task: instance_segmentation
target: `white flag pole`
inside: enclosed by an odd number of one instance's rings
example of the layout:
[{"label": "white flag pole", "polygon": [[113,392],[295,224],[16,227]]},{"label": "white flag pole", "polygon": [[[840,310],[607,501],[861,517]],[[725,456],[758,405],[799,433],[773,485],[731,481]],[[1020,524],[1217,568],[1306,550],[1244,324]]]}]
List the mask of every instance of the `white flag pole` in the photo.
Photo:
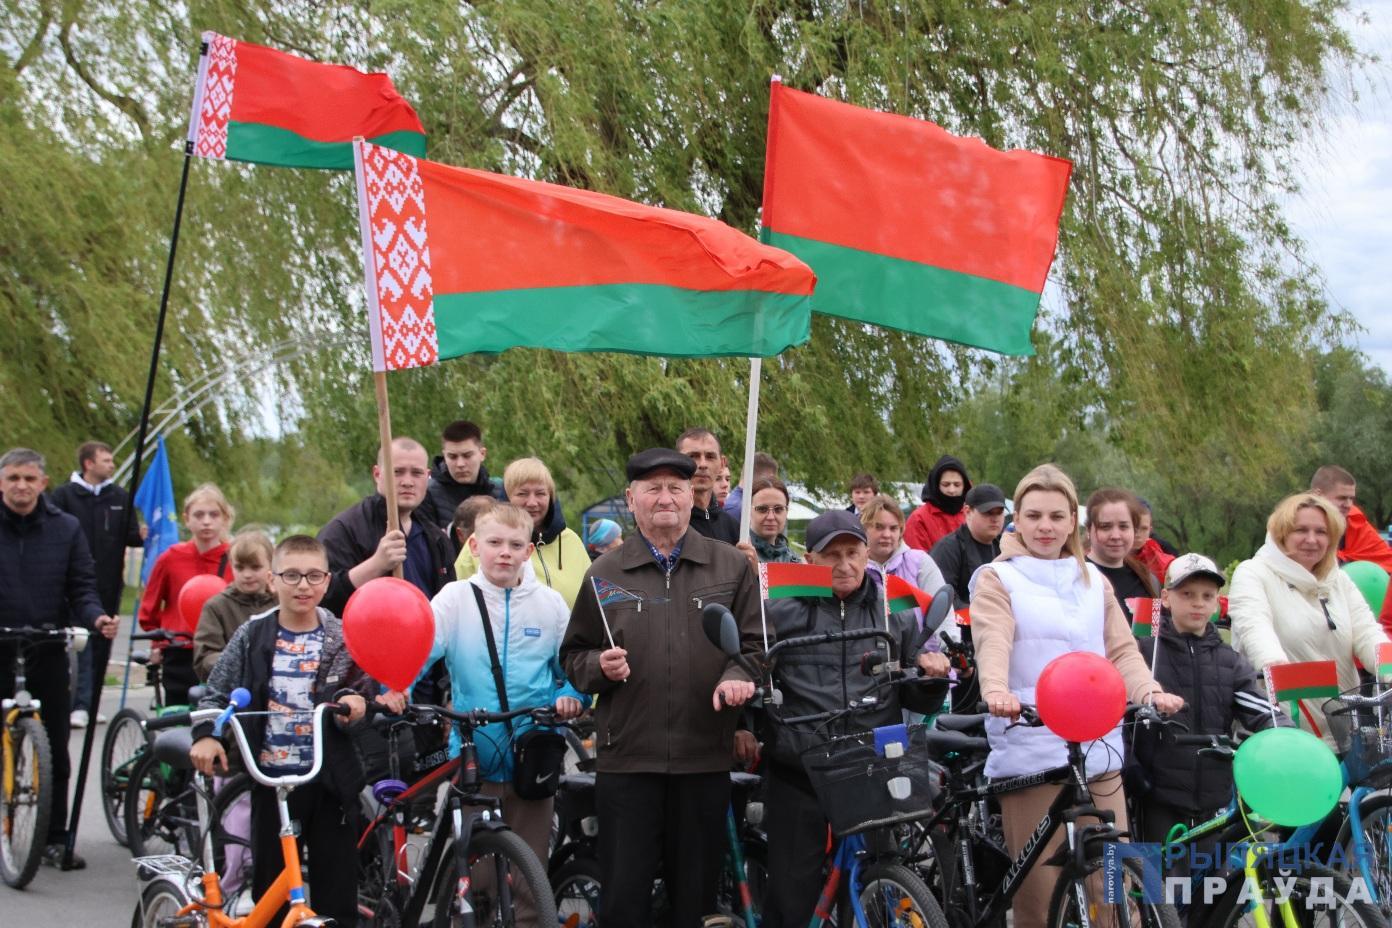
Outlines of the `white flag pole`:
[{"label": "white flag pole", "polygon": [[752,494],[753,472],[758,416],[762,358],[753,356],[750,360],[750,372],[745,443],[741,474],[742,499],[739,540],[748,541],[752,510]]}]

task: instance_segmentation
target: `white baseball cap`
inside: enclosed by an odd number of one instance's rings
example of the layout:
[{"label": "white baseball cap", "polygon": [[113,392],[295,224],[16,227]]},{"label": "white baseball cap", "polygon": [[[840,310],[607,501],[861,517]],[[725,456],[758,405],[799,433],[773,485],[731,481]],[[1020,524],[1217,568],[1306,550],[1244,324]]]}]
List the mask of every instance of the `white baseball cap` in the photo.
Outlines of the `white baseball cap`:
[{"label": "white baseball cap", "polygon": [[1207,576],[1218,583],[1220,587],[1226,583],[1226,579],[1215,563],[1209,558],[1197,553],[1187,553],[1175,558],[1167,568],[1165,587],[1174,590],[1188,580],[1196,576]]}]

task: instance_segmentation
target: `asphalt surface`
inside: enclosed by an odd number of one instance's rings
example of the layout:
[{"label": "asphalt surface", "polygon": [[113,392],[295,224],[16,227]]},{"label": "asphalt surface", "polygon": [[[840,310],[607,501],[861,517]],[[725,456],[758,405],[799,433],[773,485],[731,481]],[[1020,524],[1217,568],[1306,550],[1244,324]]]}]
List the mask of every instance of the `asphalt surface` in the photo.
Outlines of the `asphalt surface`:
[{"label": "asphalt surface", "polygon": [[[80,924],[103,928],[124,928],[130,924],[137,900],[137,886],[129,852],[113,840],[103,815],[95,770],[106,725],[97,727],[90,774],[84,796],[76,852],[88,862],[85,870],[64,872],[43,865],[27,888],[17,891],[0,883],[0,928],[41,928],[61,924]],[[73,730],[69,747],[73,770],[71,789],[75,786],[84,732]],[[120,686],[103,688],[102,711],[109,717],[114,715],[120,702]],[[149,705],[150,689],[131,689],[126,702],[142,709]],[[110,673],[120,673],[120,666],[113,655]],[[143,678],[143,670],[135,675]]]}]

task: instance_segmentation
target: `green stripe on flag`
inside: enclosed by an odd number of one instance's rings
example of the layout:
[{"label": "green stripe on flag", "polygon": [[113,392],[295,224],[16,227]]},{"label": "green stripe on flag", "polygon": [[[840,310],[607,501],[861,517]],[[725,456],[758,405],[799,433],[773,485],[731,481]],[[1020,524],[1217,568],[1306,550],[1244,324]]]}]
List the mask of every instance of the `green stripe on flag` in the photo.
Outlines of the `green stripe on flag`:
[{"label": "green stripe on flag", "polygon": [[829,597],[834,595],[834,591],[828,587],[816,586],[783,585],[779,586],[769,586],[767,599],[776,599],[802,597]]},{"label": "green stripe on flag", "polygon": [[1276,699],[1281,702],[1287,702],[1299,700],[1326,699],[1337,697],[1339,693],[1337,686],[1333,687],[1321,686],[1310,686],[1276,690]]},{"label": "green stripe on flag", "polygon": [[1133,621],[1132,627],[1133,637],[1140,639],[1152,637],[1153,633],[1153,627],[1149,621]]},{"label": "green stripe on flag", "polygon": [[895,597],[888,602],[888,611],[892,613],[900,611],[914,609],[918,607],[917,599],[911,595]]},{"label": "green stripe on flag", "polygon": [[791,252],[810,266],[818,279],[812,305],[814,311],[1012,355],[1034,355],[1030,335],[1041,295],[1009,284],[915,262],[777,232],[763,227],[760,240]]},{"label": "green stripe on flag", "polygon": [[[268,165],[352,171],[354,166],[351,140],[342,142],[325,142],[313,140],[287,129],[266,124],[233,122],[228,123],[227,159]],[[424,134],[402,129],[366,140],[416,157],[424,157],[426,140]]]},{"label": "green stripe on flag", "polygon": [[441,359],[476,353],[498,353],[518,346],[567,351],[607,351],[685,357],[775,355],[787,348],[805,342],[810,335],[805,295],[750,290],[698,291],[656,284],[605,284],[434,295],[434,313]]}]

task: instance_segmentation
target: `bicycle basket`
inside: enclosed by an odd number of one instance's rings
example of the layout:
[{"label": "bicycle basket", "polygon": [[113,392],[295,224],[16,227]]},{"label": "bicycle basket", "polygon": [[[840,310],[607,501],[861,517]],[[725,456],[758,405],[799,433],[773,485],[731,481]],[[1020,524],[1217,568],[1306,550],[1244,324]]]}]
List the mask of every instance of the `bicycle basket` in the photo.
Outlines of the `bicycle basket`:
[{"label": "bicycle basket", "polygon": [[1384,783],[1392,783],[1392,733],[1388,730],[1386,721],[1380,726],[1375,711],[1367,708],[1352,709],[1343,705],[1337,700],[1328,700],[1323,706],[1327,728],[1336,743],[1336,750],[1345,764],[1349,785],[1365,785],[1375,780]]},{"label": "bicycle basket", "polygon": [[876,753],[874,731],[869,731],[836,738],[803,752],[801,759],[823,811],[837,837],[926,817],[932,814],[942,788],[943,770],[928,757],[924,725],[909,727],[909,744],[901,757],[886,757]]}]

